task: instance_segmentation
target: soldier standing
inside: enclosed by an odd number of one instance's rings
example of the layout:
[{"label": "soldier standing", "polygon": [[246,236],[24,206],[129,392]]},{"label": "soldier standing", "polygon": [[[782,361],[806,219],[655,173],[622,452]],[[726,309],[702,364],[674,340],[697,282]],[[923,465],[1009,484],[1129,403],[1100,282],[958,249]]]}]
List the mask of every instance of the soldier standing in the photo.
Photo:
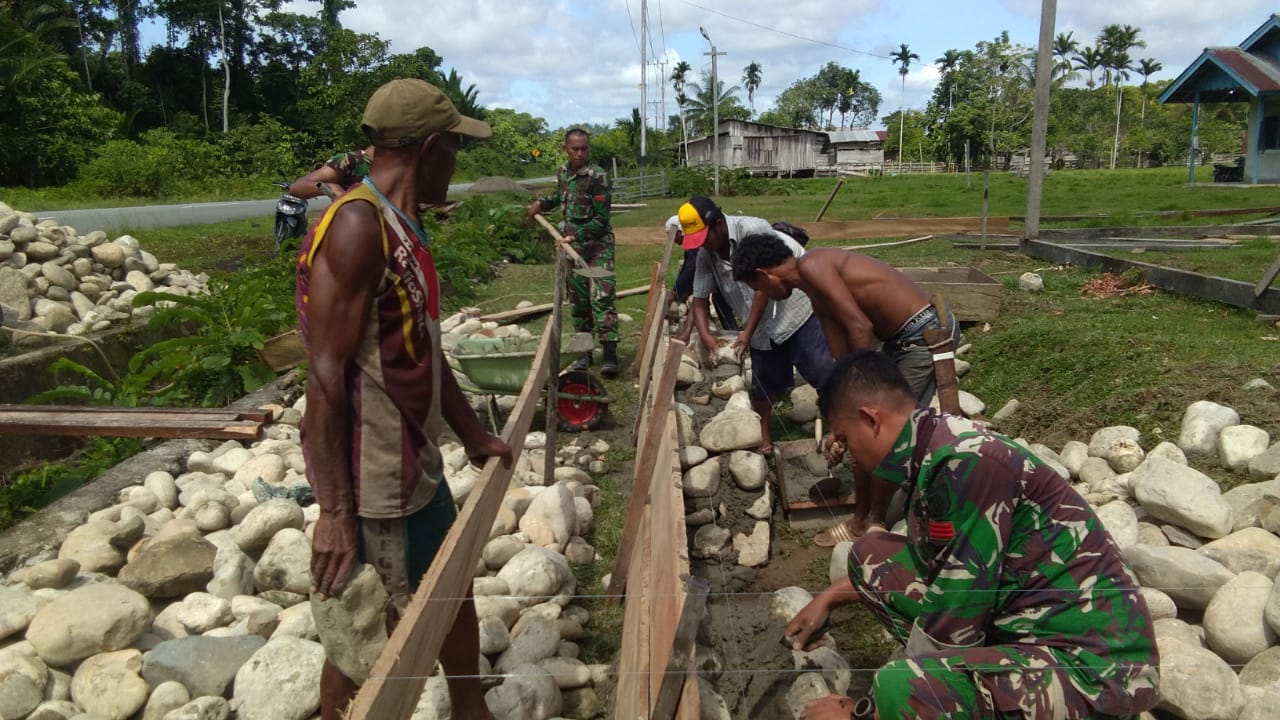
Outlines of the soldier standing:
[{"label": "soldier standing", "polygon": [[[557,195],[534,200],[529,209],[530,217],[562,206],[564,214],[563,236],[589,265],[613,272],[615,267],[615,242],[611,226],[611,185],[603,168],[590,163],[590,139],[587,130],[575,128],[566,132],[564,148],[569,160],[557,172]],[[601,374],[607,378],[616,378],[619,368],[617,352],[618,336],[614,276],[589,280],[571,273],[567,282],[575,331],[594,333],[602,343]],[[571,367],[575,370],[586,370],[590,365],[590,353],[578,358]]]},{"label": "soldier standing", "polygon": [[1135,716],[1156,706],[1159,660],[1150,613],[1123,555],[1091,508],[1062,477],[1017,444],[966,419],[943,414],[915,402],[906,379],[888,355],[861,349],[839,361],[822,388],[818,402],[837,439],[856,463],[909,492],[906,535],[873,530],[852,545],[847,576],[816,597],[789,623],[786,633],[798,650],[819,637],[832,606],[861,601],[905,648],[905,658],[889,662],[874,675],[870,704],[834,695],[809,703],[805,720],[878,716],[888,718],[1114,718]]}]

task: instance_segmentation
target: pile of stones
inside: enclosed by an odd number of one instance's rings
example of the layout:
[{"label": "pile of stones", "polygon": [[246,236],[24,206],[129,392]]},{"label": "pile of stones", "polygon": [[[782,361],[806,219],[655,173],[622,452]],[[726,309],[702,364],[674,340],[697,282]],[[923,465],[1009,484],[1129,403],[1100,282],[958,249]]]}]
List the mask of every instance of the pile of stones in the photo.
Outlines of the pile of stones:
[{"label": "pile of stones", "polygon": [[[308,491],[298,431],[306,400],[289,407],[277,407],[263,439],[246,446],[235,440],[189,454],[178,473],[152,472],[120,492],[117,503],[93,513],[55,547],[39,551],[0,583],[0,717],[8,719],[157,720],[303,720],[317,714],[321,668],[326,656],[370,667],[386,640],[380,617],[366,608],[382,606],[373,568],[363,565],[340,597],[322,603],[309,600],[311,535],[320,511]],[[500,719],[590,718],[602,708],[594,686],[612,680],[610,666],[583,664],[577,644],[592,623],[588,611],[572,603],[576,585],[572,565],[595,563],[595,551],[585,540],[601,493],[584,467],[600,468],[608,443],[583,439],[559,451],[553,478],[543,477],[545,435],[531,433],[475,573],[474,589],[488,703]],[[480,475],[459,445],[445,445],[446,476],[460,505]],[[449,717],[447,686],[438,675],[428,682],[414,717],[424,720]],[[321,627],[358,627],[348,643],[321,645]]]},{"label": "pile of stones", "polygon": [[46,343],[40,332],[79,335],[98,332],[134,319],[144,319],[154,312],[154,306],[134,307],[133,300],[139,293],[151,291],[182,296],[205,291],[208,276],[203,273],[195,275],[170,263],[162,263],[140,247],[136,238],[126,235],[110,240],[102,230],[81,235],[75,228],[50,220],[38,221],[34,214],[17,211],[0,202],[0,325],[27,332],[11,333],[16,346],[28,347]]}]

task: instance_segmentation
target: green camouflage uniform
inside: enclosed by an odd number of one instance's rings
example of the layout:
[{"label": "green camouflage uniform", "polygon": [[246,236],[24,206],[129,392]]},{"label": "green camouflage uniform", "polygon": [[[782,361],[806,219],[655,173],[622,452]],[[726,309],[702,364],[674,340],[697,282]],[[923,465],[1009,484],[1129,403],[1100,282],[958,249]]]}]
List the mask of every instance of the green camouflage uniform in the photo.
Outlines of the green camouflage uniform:
[{"label": "green camouflage uniform", "polygon": [[[603,268],[611,272],[615,270],[615,243],[611,227],[611,187],[605,171],[599,166],[587,165],[575,172],[566,165],[560,167],[557,177],[558,195],[539,199],[540,208],[545,214],[563,205],[565,218],[563,234],[575,236],[572,246],[590,266]],[[618,342],[618,317],[615,308],[615,277],[588,279],[571,272],[568,277],[568,288],[574,327],[579,332],[595,332],[602,342]]]},{"label": "green camouflage uniform", "polygon": [[1158,657],[1150,614],[1120,551],[1086,502],[1054,471],[1012,441],[966,420],[919,407],[874,475],[909,491],[907,536],[875,532],[856,542],[850,554],[850,578],[865,603],[906,648],[907,658],[891,662],[876,673],[872,692],[881,718],[1110,718],[1134,716],[1157,705]]},{"label": "green camouflage uniform", "polygon": [[370,172],[372,160],[363,149],[336,154],[322,164],[333,168],[339,173],[339,180],[335,183],[343,188],[347,188],[363,180]]}]

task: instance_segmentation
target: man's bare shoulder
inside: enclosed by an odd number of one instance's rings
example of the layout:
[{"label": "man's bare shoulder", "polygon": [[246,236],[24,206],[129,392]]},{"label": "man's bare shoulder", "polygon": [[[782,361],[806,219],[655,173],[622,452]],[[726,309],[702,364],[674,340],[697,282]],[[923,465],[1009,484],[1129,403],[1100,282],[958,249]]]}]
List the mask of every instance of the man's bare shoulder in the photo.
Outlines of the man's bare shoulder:
[{"label": "man's bare shoulder", "polygon": [[337,209],[325,232],[323,242],[320,246],[318,261],[326,262],[333,277],[357,279],[372,275],[376,266],[381,264],[381,224],[377,208],[370,202],[362,200],[350,200]]}]

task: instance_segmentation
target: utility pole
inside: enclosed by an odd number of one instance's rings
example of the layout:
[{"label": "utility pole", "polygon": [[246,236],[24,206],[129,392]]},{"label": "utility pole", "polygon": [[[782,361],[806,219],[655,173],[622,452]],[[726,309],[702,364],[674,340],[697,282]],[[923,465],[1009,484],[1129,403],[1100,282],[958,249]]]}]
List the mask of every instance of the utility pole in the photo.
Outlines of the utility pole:
[{"label": "utility pole", "polygon": [[1053,47],[1056,16],[1056,0],[1042,0],[1041,20],[1036,70],[1035,97],[1032,124],[1032,137],[1026,213],[1024,220],[1024,242],[1038,239],[1045,170],[1044,163],[1052,75]]},{"label": "utility pole", "polygon": [[640,108],[640,165],[643,173],[646,157],[646,130],[648,110],[647,97],[647,82],[648,66],[646,50],[647,46],[647,0],[641,0],[640,9],[640,60],[641,78],[640,89],[641,93]]},{"label": "utility pole", "polygon": [[718,115],[719,96],[717,60],[718,56],[726,55],[727,53],[717,52],[716,47],[705,30],[700,27],[700,32],[710,45],[712,51],[703,55],[710,55],[712,60],[711,91],[713,110],[713,157],[714,179],[714,192],[715,196],[720,196],[720,151]]}]

